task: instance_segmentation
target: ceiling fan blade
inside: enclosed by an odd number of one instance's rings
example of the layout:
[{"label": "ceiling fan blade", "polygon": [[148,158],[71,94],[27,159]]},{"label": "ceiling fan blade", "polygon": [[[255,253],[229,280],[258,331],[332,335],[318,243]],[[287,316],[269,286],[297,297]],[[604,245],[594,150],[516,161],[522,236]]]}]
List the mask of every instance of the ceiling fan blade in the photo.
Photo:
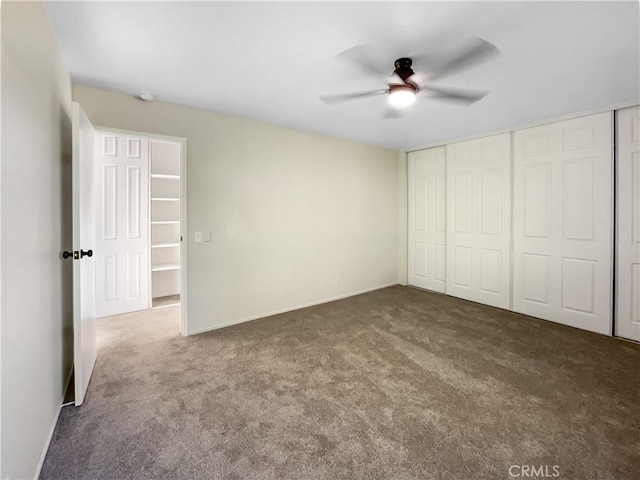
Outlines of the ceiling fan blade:
[{"label": "ceiling fan blade", "polygon": [[458,89],[454,88],[436,87],[427,86],[422,88],[422,90],[427,92],[426,97],[437,100],[449,101],[469,105],[485,97],[489,92],[485,90],[481,91],[475,90]]},{"label": "ceiling fan blade", "polygon": [[447,76],[499,56],[500,52],[498,48],[489,42],[477,37],[472,37],[470,43],[451,60],[436,67],[425,75],[421,75],[423,81],[425,76],[430,81]]},{"label": "ceiling fan blade", "polygon": [[376,96],[388,93],[388,89],[380,89],[376,90],[363,92],[346,94],[330,95],[321,96],[319,97],[324,103],[328,104],[332,104],[339,103],[351,100],[360,98]]},{"label": "ceiling fan blade", "polygon": [[339,60],[347,62],[355,66],[366,73],[374,75],[377,77],[387,77],[391,73],[386,61],[380,58],[375,48],[367,44],[366,44],[353,47],[338,54],[335,58]]}]

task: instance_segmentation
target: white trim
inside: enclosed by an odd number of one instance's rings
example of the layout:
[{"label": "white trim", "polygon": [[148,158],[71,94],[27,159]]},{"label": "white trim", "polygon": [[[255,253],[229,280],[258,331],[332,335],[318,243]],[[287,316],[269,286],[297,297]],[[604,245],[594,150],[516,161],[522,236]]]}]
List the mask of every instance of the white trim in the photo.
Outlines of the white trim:
[{"label": "white trim", "polygon": [[[180,234],[182,238],[180,249],[180,294],[181,316],[181,334],[184,336],[190,335],[188,325],[188,304],[187,300],[188,296],[187,265],[187,245],[188,241],[187,218],[187,138],[131,130],[127,130],[108,127],[96,126],[95,130],[127,135],[134,135],[156,140],[173,142],[180,144]],[[149,275],[151,275],[151,269],[149,269]]]},{"label": "white trim", "polygon": [[615,276],[617,247],[616,242],[617,238],[616,233],[616,216],[617,212],[616,207],[617,198],[616,183],[616,167],[617,163],[616,152],[617,146],[616,121],[617,117],[616,110],[610,111],[611,139],[611,148],[610,152],[611,158],[610,170],[611,178],[611,203],[610,212],[611,216],[610,227],[610,259],[609,257],[611,267],[609,271],[609,292],[610,310],[608,336],[614,337],[614,323],[616,319],[615,284]]},{"label": "white trim", "polygon": [[188,284],[187,280],[188,274],[187,263],[187,245],[189,240],[187,225],[188,220],[187,209],[187,142],[184,138],[180,144],[180,233],[181,237],[180,246],[180,284],[181,334],[186,337],[189,331],[188,322]]},{"label": "white trim", "polygon": [[[74,370],[73,365],[68,375],[67,381],[65,383],[65,388],[63,389],[62,396],[60,400],[60,405],[54,418],[52,426],[45,442],[44,448],[37,466],[36,471],[34,476],[34,480],[38,480],[40,476],[53,436],[62,409],[65,396],[67,391],[71,385],[71,381],[73,374]],[[69,403],[71,404],[66,405],[73,405],[73,403]]]},{"label": "white trim", "polygon": [[[409,222],[409,183],[408,160],[408,153],[402,149],[398,153],[398,160],[399,174],[403,177],[398,179],[398,216],[402,211],[404,214],[404,219],[398,221],[403,223],[403,234],[400,234],[400,228],[398,228],[398,277],[398,283],[403,286],[408,285],[409,265],[409,238],[408,234]],[[404,246],[400,248],[401,240],[404,240]],[[404,267],[404,272],[401,272],[401,267]]]},{"label": "white trim", "polygon": [[317,301],[307,303],[261,314],[256,315],[235,320],[211,327],[209,327],[191,332],[189,332],[189,335],[195,335],[235,325],[251,321],[276,315],[293,311],[334,301],[350,297],[393,286],[400,285],[396,282],[390,283],[353,292]]},{"label": "white trim", "polygon": [[[49,433],[47,437],[41,457],[38,463],[34,478],[34,480],[38,480],[40,476],[49,448],[62,408],[62,406],[57,408],[57,412],[55,416]],[[63,396],[60,403],[64,400]]]},{"label": "white trim", "polygon": [[514,195],[515,165],[514,161],[515,155],[515,134],[512,130],[510,133],[510,176],[509,180],[510,184],[510,208],[509,257],[509,284],[510,288],[509,303],[509,311],[514,311],[514,294],[513,290],[514,280],[514,243],[515,239],[514,218]]},{"label": "white trim", "polygon": [[95,130],[106,132],[119,134],[126,135],[132,135],[144,137],[156,140],[166,141],[178,143],[185,142],[186,144],[186,137],[179,137],[153,133],[133,130],[128,130],[109,127],[101,126],[94,126]]},{"label": "white trim", "polygon": [[177,180],[179,179],[179,175],[167,174],[152,174],[151,172],[150,176],[151,178],[166,179]]},{"label": "white trim", "polygon": [[444,146],[454,143],[507,133],[530,128],[549,124],[595,114],[618,110],[624,108],[640,105],[639,100],[629,100],[631,101],[622,102],[588,110],[543,119],[503,129],[485,132],[464,137],[460,137],[436,141],[432,143],[406,150],[407,153],[435,147]]}]

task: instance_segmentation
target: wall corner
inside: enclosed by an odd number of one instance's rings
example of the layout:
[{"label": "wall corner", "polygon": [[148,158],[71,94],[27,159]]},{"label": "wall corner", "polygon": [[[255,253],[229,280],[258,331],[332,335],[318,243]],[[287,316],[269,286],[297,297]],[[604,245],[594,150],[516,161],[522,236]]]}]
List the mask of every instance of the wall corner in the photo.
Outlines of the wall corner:
[{"label": "wall corner", "polygon": [[407,176],[407,151],[400,150],[397,154],[398,176],[397,181],[398,201],[398,230],[397,235],[398,241],[397,262],[398,266],[397,275],[397,280],[400,285],[407,285],[407,221],[408,217]]}]

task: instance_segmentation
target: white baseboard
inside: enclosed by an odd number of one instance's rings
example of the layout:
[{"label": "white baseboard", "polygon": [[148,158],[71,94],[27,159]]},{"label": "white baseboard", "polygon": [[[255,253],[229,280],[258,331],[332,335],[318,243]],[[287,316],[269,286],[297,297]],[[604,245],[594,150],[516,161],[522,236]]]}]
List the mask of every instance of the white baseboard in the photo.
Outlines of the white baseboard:
[{"label": "white baseboard", "polygon": [[300,305],[289,307],[282,309],[239,319],[213,326],[191,332],[189,332],[189,336],[203,333],[231,326],[275,315],[322,304],[358,295],[393,286],[398,285],[398,283],[394,282],[378,286],[333,297]]},{"label": "white baseboard", "polygon": [[[39,479],[41,471],[43,467],[46,456],[57,424],[62,407],[61,405],[58,409],[49,433],[45,443],[44,448],[37,466],[36,473],[34,477],[35,480]],[[60,403],[62,403],[64,396],[63,398]]]},{"label": "white baseboard", "polygon": [[40,476],[49,447],[58,421],[63,404],[66,392],[69,387],[74,370],[72,366],[65,384],[66,385],[63,391],[62,396],[59,403],[60,405],[55,416],[47,438],[35,473],[34,480],[38,480]]}]

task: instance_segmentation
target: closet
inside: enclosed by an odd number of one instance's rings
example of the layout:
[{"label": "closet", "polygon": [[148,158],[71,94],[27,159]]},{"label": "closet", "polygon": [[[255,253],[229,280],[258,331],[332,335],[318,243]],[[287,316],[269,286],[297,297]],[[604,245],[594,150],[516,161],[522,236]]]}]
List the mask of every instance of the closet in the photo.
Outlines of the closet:
[{"label": "closet", "polygon": [[411,285],[603,334],[612,334],[614,302],[614,263],[616,267],[616,299],[617,335],[638,339],[640,335],[640,134],[639,107],[618,111],[617,124],[617,164],[618,168],[617,219],[617,257],[614,262],[614,132],[613,111],[408,153],[408,281]]},{"label": "closet", "polygon": [[150,220],[151,242],[151,287],[152,307],[157,307],[180,303],[180,150],[180,145],[176,143],[150,140],[149,144],[150,158],[150,169],[151,213]]}]

